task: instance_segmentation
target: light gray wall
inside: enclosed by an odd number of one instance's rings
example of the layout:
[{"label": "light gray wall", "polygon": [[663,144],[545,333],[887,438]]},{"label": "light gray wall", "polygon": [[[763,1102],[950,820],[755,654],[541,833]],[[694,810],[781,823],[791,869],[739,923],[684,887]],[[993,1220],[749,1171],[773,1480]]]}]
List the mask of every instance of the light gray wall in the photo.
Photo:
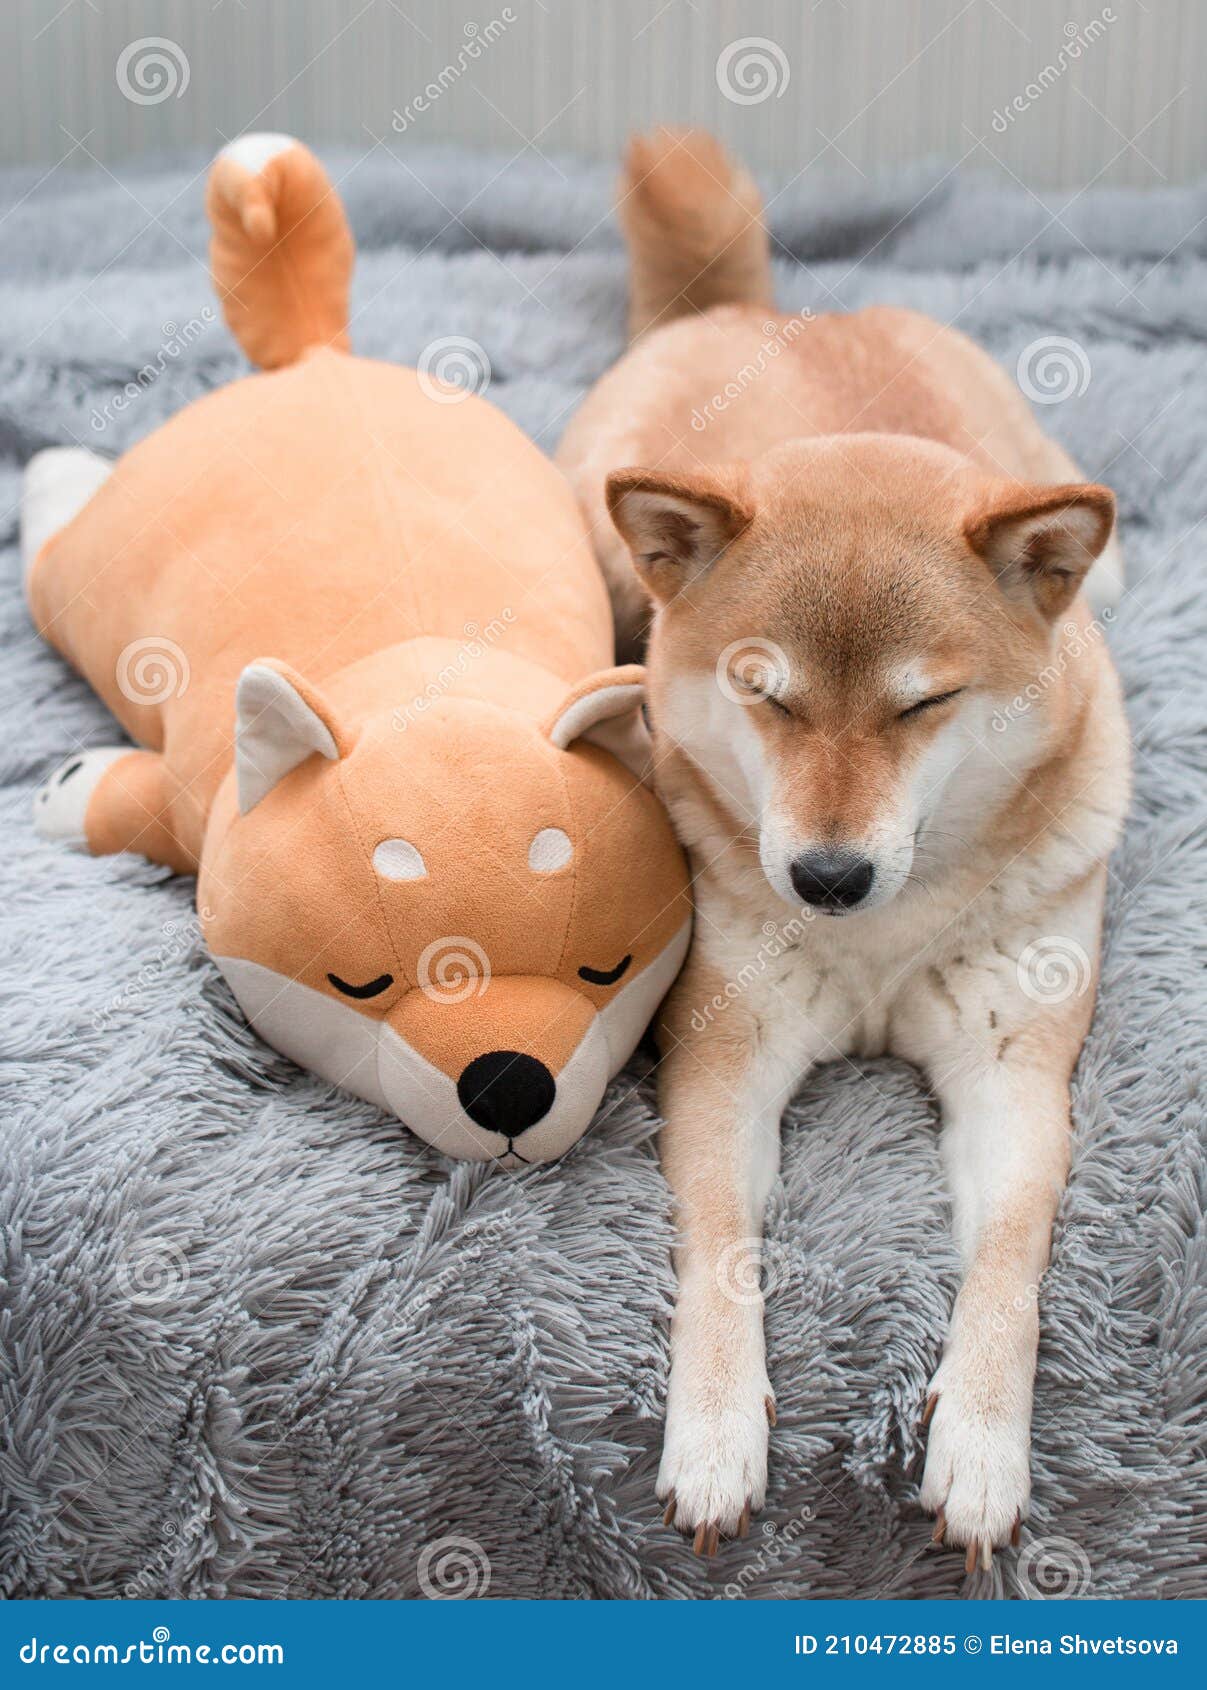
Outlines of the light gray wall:
[{"label": "light gray wall", "polygon": [[[813,162],[872,172],[888,164],[936,153],[1040,186],[1082,186],[1093,180],[1140,185],[1189,179],[1207,171],[1207,134],[1202,100],[1207,7],[1203,0],[761,0],[224,0],[0,0],[0,159],[48,165],[104,162],[190,144],[212,147],[248,128],[280,128],[315,141],[462,141],[516,152],[528,146],[614,157],[628,129],[654,120],[708,123],[762,165],[798,169]],[[719,88],[718,60],[731,43],[730,99]],[[167,41],[159,67],[145,44],[147,36]],[[415,103],[434,82],[439,92],[422,112]]]}]

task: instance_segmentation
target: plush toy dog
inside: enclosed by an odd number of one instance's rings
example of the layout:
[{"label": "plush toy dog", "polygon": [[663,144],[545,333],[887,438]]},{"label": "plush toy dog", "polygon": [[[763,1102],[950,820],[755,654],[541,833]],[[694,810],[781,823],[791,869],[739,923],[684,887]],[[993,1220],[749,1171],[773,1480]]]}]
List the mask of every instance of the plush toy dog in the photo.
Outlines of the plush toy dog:
[{"label": "plush toy dog", "polygon": [[38,831],[99,853],[133,851],[198,878],[198,906],[206,942],[249,1020],[267,1041],[304,1066],[391,1111],[448,1155],[513,1163],[553,1159],[579,1138],[681,965],[690,932],[685,866],[662,808],[638,778],[647,752],[640,669],[613,667],[609,603],[574,499],[551,464],[494,407],[454,386],[347,353],[347,298],[354,248],[340,204],[315,157],[285,136],[239,140],[218,157],[209,183],[213,270],[231,328],[252,360],[267,369],[194,403],[112,466],[79,449],[40,453],[27,470],[22,517],[29,604],[41,633],[85,676],[141,748],[88,749],[68,758],[34,802]]}]

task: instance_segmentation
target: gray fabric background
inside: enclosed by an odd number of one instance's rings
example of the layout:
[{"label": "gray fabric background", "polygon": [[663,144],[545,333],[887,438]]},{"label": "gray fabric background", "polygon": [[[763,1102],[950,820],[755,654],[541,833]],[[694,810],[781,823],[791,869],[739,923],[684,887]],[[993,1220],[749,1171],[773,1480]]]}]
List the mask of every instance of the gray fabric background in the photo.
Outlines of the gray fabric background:
[{"label": "gray fabric background", "polygon": [[[0,1585],[8,1595],[407,1596],[440,1579],[492,1596],[951,1596],[1071,1589],[1095,1596],[1204,1595],[1204,1331],[1207,1324],[1202,1073],[1207,865],[1207,369],[1207,191],[1089,192],[1070,206],[921,170],[858,190],[814,176],[773,202],[781,302],[787,308],[903,302],[958,322],[1008,364],[1038,336],[1072,336],[1090,360],[1089,389],[1043,411],[1046,424],[1120,496],[1132,584],[1111,636],[1126,682],[1138,762],[1133,824],[1113,862],[1102,998],[1076,1083],[1074,1167],[1043,1292],[1035,1439],[1035,1508],[1022,1550],[966,1581],[958,1555],[932,1552],[916,1501],[919,1413],[955,1281],[932,1109],[912,1072],[892,1064],[828,1068],[808,1083],[785,1125],[784,1177],[769,1214],[769,1364],[779,1403],[768,1508],[750,1537],[705,1566],[659,1522],[653,1495],[665,1374],[669,1234],[648,1081],[640,1065],[615,1086],[597,1128],[557,1168],[516,1176],[447,1163],[364,1104],[328,1090],[250,1037],[195,937],[191,885],[134,860],[77,858],[35,840],[27,814],[33,787],[70,747],[113,740],[105,710],[32,634],[20,595],[15,545],[19,466],[40,446],[74,440],[116,453],[194,396],[239,374],[242,362],[218,321],[165,360],[164,341],[211,308],[197,160],[114,179],[99,172],[0,175],[0,642],[2,1168],[0,1194]],[[467,334],[488,350],[493,398],[549,449],[583,391],[621,349],[624,270],[608,207],[610,170],[412,151],[333,159],[361,245],[353,336],[360,352],[410,362],[436,337]],[[112,396],[157,357],[164,371],[119,414]]]}]

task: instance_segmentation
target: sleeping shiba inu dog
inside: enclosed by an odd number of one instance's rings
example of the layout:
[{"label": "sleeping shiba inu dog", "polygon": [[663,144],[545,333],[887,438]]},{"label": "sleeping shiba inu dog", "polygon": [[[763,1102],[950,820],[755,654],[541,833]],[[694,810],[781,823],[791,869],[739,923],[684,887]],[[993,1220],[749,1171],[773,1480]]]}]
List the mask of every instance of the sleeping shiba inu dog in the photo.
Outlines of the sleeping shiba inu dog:
[{"label": "sleeping shiba inu dog", "polygon": [[197,876],[203,937],[246,1015],[264,1039],[304,1066],[392,1112],[445,1154],[511,1166],[557,1158],[588,1128],[608,1081],[632,1051],[685,954],[690,922],[684,862],[662,807],[638,777],[647,758],[640,670],[614,668],[608,602],[575,501],[552,464],[486,400],[346,350],[353,245],[342,207],[316,158],[288,136],[246,136],[221,153],[209,181],[215,279],[231,326],[261,372],[205,395],[111,465],[76,448],[39,453],[26,472],[22,520],[29,603],[40,632],[84,674],[139,747],[92,748],[68,758],[34,801],[38,831],[100,853],[130,851]]},{"label": "sleeping shiba inu dog", "polygon": [[[775,1392],[766,1368],[761,1302],[728,1296],[724,1263],[758,1234],[778,1164],[780,1113],[807,1069],[826,1059],[894,1052],[924,1071],[942,1108],[942,1148],[965,1275],[924,1409],[930,1432],[920,1499],[938,1517],[934,1536],[965,1547],[969,1570],[1016,1534],[1029,1505],[1030,1420],[1038,1335],[1037,1289],[1070,1156],[1070,1076],[1091,1017],[1106,867],[1128,800],[1128,737],[1116,677],[1082,585],[1107,604],[1122,584],[1111,492],[1083,482],[994,362],[959,334],[903,309],[788,320],[772,311],[767,239],[754,186],[707,136],[662,133],[633,144],[620,207],[632,258],[632,348],[586,399],[559,454],[587,512],[630,651],[648,634],[651,704],[661,789],[692,860],[698,917],[693,951],[664,1012],[663,1161],[677,1203],[679,1282],[659,1496],[702,1553],[745,1526],[763,1499]],[[787,933],[774,968],[750,969],[770,930]]]}]

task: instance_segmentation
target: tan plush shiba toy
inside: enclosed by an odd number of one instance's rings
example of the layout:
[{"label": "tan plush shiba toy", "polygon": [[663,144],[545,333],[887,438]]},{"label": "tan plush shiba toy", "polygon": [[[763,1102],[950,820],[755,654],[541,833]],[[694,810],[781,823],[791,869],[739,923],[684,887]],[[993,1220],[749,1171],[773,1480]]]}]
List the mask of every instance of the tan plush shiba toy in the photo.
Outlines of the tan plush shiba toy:
[{"label": "tan plush shiba toy", "polygon": [[198,877],[198,905],[206,942],[244,1011],[265,1040],[323,1077],[387,1108],[448,1155],[510,1163],[555,1158],[580,1136],[682,963],[690,930],[685,866],[662,808],[639,779],[647,752],[640,669],[613,668],[610,608],[575,501],[550,463],[489,403],[412,371],[348,355],[346,328],[353,245],[340,204],[315,157],[285,136],[237,141],[216,160],[208,190],[214,275],[232,329],[261,372],[199,400],[111,466],[78,449],[41,453],[28,467],[22,513],[29,604],[40,631],[88,680],[141,748],[88,749],[67,759],[34,802],[39,832],[101,852],[132,851]]}]

